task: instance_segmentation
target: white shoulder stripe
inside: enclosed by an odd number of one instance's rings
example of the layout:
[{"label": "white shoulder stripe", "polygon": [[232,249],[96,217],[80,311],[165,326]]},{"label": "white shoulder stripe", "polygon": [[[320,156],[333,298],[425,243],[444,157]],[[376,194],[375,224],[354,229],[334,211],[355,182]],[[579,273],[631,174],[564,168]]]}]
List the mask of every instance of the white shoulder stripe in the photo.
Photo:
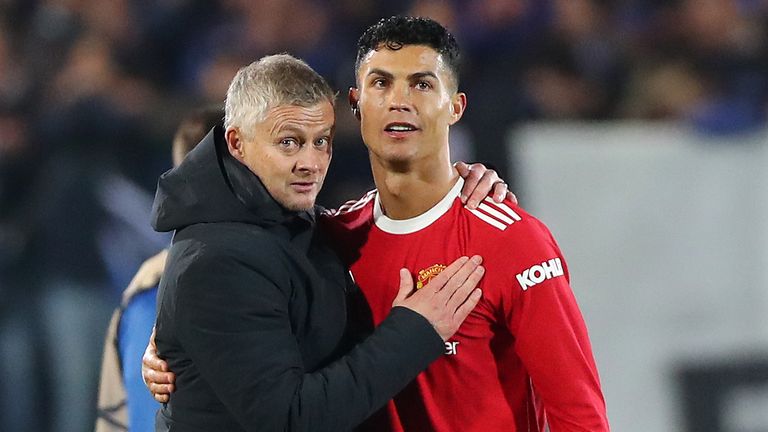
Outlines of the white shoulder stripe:
[{"label": "white shoulder stripe", "polygon": [[477,210],[471,209],[467,209],[473,214],[482,220],[491,225],[503,231],[507,228],[508,225],[501,222]]},{"label": "white shoulder stripe", "polygon": [[506,213],[516,221],[521,221],[521,217],[508,206],[506,204],[502,203],[497,203],[487,196],[484,200],[485,201],[500,209]]},{"label": "white shoulder stripe", "polygon": [[499,219],[508,225],[514,223],[514,220],[510,218],[506,215],[484,203],[480,203],[477,210],[481,210]]},{"label": "white shoulder stripe", "polygon": [[497,203],[489,198],[487,198],[474,210],[466,208],[473,214],[485,222],[503,231],[510,225],[522,220],[521,216],[504,203]]},{"label": "white shoulder stripe", "polygon": [[376,188],[366,193],[363,197],[358,200],[352,200],[348,201],[343,204],[337,209],[330,212],[334,216],[354,211],[364,206],[376,196]]}]

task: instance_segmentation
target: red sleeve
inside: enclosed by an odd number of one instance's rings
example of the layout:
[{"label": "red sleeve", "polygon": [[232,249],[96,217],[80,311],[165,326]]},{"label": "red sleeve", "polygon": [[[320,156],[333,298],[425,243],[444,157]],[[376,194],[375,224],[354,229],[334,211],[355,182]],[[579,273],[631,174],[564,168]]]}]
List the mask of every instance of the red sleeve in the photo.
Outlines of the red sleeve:
[{"label": "red sleeve", "polygon": [[508,249],[513,256],[507,283],[511,289],[504,291],[507,296],[503,302],[504,313],[508,327],[515,338],[515,350],[531,376],[534,392],[542,402],[545,416],[552,432],[571,431],[599,432],[609,430],[605,404],[586,326],[569,283],[568,269],[557,244],[547,228],[540,222],[529,216],[522,223],[509,228],[515,230],[514,243],[521,246]]}]

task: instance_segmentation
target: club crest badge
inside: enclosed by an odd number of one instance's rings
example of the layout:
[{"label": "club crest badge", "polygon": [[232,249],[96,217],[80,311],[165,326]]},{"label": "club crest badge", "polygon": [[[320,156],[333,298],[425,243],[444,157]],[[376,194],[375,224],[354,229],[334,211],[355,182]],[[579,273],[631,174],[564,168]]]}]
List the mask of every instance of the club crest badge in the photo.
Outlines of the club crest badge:
[{"label": "club crest badge", "polygon": [[441,264],[435,264],[427,268],[419,271],[418,274],[416,286],[416,289],[420,289],[429,283],[429,281],[435,277],[447,267]]}]

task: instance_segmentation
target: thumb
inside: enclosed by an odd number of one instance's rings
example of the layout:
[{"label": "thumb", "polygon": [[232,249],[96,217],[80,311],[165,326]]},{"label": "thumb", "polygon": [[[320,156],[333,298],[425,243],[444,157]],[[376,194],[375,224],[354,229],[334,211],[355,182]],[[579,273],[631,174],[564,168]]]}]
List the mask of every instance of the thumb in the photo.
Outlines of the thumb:
[{"label": "thumb", "polygon": [[399,303],[405,300],[413,290],[413,281],[409,271],[405,268],[401,268],[399,273],[400,277],[400,285],[399,290],[397,294],[393,303]]},{"label": "thumb", "polygon": [[157,350],[157,349],[155,341],[156,332],[156,328],[157,327],[153,326],[151,336],[150,334],[149,347],[153,348],[151,349],[155,351]]}]

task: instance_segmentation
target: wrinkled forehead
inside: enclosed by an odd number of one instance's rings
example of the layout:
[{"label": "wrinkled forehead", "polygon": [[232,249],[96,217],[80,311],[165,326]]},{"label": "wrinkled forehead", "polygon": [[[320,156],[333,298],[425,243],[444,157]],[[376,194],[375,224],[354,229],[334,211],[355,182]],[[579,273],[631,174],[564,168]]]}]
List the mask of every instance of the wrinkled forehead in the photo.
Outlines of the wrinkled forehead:
[{"label": "wrinkled forehead", "polygon": [[330,101],[326,100],[311,105],[297,104],[283,104],[277,105],[269,109],[265,120],[263,123],[273,131],[277,131],[285,129],[290,129],[300,131],[320,131],[333,130],[335,123],[335,115],[334,108]]}]

